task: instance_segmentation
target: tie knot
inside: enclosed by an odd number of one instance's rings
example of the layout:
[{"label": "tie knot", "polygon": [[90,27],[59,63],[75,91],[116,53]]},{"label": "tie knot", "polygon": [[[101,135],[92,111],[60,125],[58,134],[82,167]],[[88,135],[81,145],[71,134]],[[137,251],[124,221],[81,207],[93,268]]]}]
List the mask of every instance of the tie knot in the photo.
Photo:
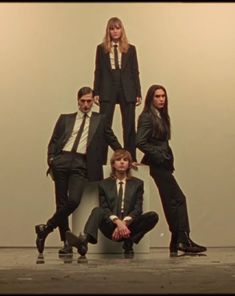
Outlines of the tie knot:
[{"label": "tie knot", "polygon": [[114,44],[114,48],[117,48],[119,46],[116,44]]},{"label": "tie knot", "polygon": [[123,183],[123,181],[120,181],[119,184],[122,185]]}]

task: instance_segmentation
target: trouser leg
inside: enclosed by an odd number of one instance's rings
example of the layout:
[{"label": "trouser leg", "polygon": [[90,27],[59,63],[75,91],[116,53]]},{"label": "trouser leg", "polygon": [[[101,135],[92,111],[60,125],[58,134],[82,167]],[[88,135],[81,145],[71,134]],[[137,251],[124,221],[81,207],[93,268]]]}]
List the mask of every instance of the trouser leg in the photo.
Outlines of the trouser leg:
[{"label": "trouser leg", "polygon": [[135,242],[137,245],[139,242],[147,232],[149,232],[157,223],[159,219],[158,214],[152,210],[141,215],[134,219],[133,220],[131,224],[127,227],[129,228],[131,232],[131,236],[130,237],[134,243]]},{"label": "trouser leg", "polygon": [[166,170],[157,170],[154,168],[150,167],[150,173],[154,180],[158,188],[166,219],[169,226],[170,231],[173,233],[185,232],[189,233],[190,229],[189,224],[188,213],[187,209],[186,198],[176,181],[172,173]]}]

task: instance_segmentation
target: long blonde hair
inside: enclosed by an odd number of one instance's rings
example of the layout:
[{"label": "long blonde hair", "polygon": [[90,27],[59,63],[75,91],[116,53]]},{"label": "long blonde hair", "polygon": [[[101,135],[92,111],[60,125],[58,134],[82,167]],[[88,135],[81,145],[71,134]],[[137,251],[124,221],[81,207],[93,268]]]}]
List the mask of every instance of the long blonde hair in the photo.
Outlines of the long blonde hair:
[{"label": "long blonde hair", "polygon": [[113,17],[108,20],[106,28],[106,32],[105,36],[103,40],[103,46],[106,53],[111,51],[112,44],[112,40],[110,36],[110,29],[115,27],[117,28],[121,28],[121,36],[119,42],[119,50],[124,53],[126,53],[127,52],[129,48],[129,44],[127,39],[124,27],[122,22],[119,18],[115,17]]}]

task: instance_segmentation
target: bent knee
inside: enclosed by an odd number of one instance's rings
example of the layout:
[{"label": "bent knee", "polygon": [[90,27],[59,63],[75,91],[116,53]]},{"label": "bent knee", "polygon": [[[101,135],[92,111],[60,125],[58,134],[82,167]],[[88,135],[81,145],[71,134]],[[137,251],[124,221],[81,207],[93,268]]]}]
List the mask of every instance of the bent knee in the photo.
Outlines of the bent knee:
[{"label": "bent knee", "polygon": [[104,211],[104,209],[100,207],[96,207],[92,209],[92,213],[103,213]]},{"label": "bent knee", "polygon": [[150,219],[156,224],[159,220],[159,216],[156,212],[152,211],[150,211],[149,214]]}]

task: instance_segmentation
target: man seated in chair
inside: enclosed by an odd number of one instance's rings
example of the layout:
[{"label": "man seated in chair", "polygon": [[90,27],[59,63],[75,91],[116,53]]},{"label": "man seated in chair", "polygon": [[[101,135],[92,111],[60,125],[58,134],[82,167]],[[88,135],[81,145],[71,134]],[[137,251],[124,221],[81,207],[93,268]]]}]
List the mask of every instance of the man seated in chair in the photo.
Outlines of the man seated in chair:
[{"label": "man seated in chair", "polygon": [[69,231],[66,232],[66,238],[69,245],[77,248],[78,252],[81,256],[85,256],[88,250],[88,243],[96,244],[98,237],[98,228],[108,239],[119,242],[123,240],[124,255],[131,257],[134,255],[133,244],[138,244],[145,234],[153,228],[157,223],[159,218],[157,213],[153,211],[143,213],[143,201],[144,185],[143,181],[138,178],[132,176],[130,171],[132,162],[131,154],[123,148],[115,151],[110,161],[112,170],[109,177],[99,182],[98,186],[100,207],[95,207],[88,218],[84,228],[84,233],[82,233],[78,236]]}]

